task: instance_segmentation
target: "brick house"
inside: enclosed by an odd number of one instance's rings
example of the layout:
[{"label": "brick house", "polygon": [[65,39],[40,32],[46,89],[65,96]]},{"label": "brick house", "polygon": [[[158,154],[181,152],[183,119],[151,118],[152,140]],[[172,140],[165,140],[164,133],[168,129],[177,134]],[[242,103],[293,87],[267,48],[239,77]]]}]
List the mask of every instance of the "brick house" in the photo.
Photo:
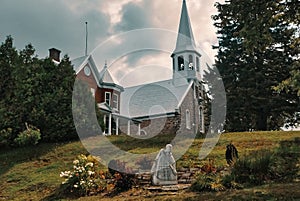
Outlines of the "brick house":
[{"label": "brick house", "polygon": [[201,58],[200,51],[196,45],[185,0],[183,0],[182,8],[176,47],[171,56],[173,65],[173,75],[170,79],[148,84],[125,88],[120,85],[110,72],[106,64],[101,69],[95,63],[91,55],[81,57],[71,61],[77,76],[88,84],[100,110],[103,112],[106,128],[102,133],[108,135],[118,135],[122,133],[130,135],[147,135],[175,133],[190,134],[204,131],[203,104],[202,106],[203,94],[202,78],[200,72],[203,65],[207,65]]}]

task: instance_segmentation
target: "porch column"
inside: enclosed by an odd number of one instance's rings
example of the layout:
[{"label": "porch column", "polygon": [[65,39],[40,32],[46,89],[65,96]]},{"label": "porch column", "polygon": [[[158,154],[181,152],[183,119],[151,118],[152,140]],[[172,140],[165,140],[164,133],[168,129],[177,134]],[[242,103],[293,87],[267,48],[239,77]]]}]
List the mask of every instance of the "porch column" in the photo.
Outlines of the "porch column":
[{"label": "porch column", "polygon": [[127,135],[130,135],[130,120],[128,120],[127,131]]},{"label": "porch column", "polygon": [[105,119],[103,119],[104,125],[105,127],[103,131],[103,135],[107,134],[105,132],[107,126],[106,123],[106,116],[105,114],[103,118]]},{"label": "porch column", "polygon": [[117,116],[116,121],[116,135],[119,135],[119,118]]},{"label": "porch column", "polygon": [[108,131],[108,135],[111,135],[112,121],[112,115],[110,112],[109,117],[109,124]]},{"label": "porch column", "polygon": [[140,137],[141,133],[141,125],[142,124],[138,123],[138,133],[137,133]]}]

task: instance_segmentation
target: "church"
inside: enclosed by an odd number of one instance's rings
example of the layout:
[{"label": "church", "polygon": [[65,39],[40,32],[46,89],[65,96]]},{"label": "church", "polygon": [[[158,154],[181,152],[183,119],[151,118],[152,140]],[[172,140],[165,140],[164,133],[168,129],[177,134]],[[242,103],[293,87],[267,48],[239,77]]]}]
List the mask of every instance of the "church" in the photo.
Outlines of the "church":
[{"label": "church", "polygon": [[170,56],[170,61],[173,67],[173,75],[169,79],[147,84],[125,88],[113,77],[106,63],[103,68],[98,66],[91,55],[84,56],[71,61],[78,78],[86,82],[90,89],[100,110],[104,116],[104,120],[105,128],[103,132],[104,135],[117,135],[122,134],[144,136],[151,136],[159,134],[187,134],[204,133],[204,109],[203,103],[204,91],[200,72],[203,65],[207,65],[201,59],[200,51],[195,42],[188,12],[186,1],[183,0],[177,40],[174,51]]}]

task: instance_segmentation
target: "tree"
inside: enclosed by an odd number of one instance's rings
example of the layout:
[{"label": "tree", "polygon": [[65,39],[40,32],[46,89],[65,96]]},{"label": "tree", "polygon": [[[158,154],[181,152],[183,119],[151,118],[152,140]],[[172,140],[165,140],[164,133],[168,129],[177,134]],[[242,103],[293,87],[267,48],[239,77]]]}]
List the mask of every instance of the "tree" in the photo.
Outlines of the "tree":
[{"label": "tree", "polygon": [[0,47],[0,67],[1,71],[0,80],[0,93],[1,97],[0,104],[0,130],[11,128],[12,132],[10,138],[10,142],[22,131],[25,129],[25,123],[31,124],[40,129],[43,141],[63,141],[77,138],[73,121],[72,112],[72,99],[73,87],[75,80],[75,74],[68,57],[66,55],[58,65],[54,64],[51,59],[38,59],[35,54],[35,50],[31,44],[27,45],[24,49],[18,52],[13,46],[13,39],[9,36],[6,40]]},{"label": "tree", "polygon": [[297,31],[290,23],[286,16],[294,12],[297,7],[292,7],[288,2],[290,1],[272,0],[229,0],[224,4],[216,3],[219,14],[214,16],[215,25],[218,29],[219,39],[218,52],[216,63],[223,80],[225,86],[227,97],[227,107],[226,130],[231,131],[243,131],[252,129],[259,130],[268,130],[279,129],[287,118],[291,118],[297,109],[299,101],[296,93],[277,92],[273,88],[284,80],[288,79],[289,74],[295,61],[293,54],[295,50],[292,45],[292,39],[295,35]]}]

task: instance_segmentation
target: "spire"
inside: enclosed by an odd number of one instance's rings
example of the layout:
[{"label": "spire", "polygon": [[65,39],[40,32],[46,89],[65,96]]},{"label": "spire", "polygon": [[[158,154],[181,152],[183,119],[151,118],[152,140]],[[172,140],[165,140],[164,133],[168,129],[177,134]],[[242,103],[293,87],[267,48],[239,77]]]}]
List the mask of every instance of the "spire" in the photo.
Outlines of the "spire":
[{"label": "spire", "polygon": [[186,2],[186,0],[183,0],[181,15],[177,40],[176,48],[174,52],[176,52],[184,50],[195,50],[196,48],[192,29],[188,12]]}]

